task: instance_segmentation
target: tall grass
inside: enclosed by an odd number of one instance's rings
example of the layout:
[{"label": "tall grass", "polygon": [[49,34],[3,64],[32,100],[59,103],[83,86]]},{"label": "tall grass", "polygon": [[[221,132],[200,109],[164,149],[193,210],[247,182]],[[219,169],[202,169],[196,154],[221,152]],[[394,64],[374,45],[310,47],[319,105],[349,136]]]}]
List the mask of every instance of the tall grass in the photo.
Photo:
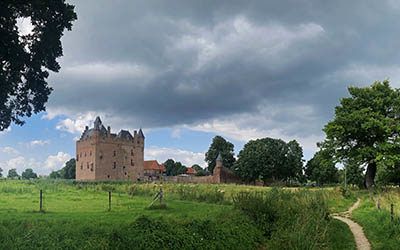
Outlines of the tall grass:
[{"label": "tall grass", "polygon": [[246,192],[237,194],[234,198],[234,206],[250,217],[263,232],[268,239],[267,248],[272,249],[320,249],[326,247],[327,235],[327,231],[330,221],[328,208],[322,193],[304,191],[292,192],[279,189],[273,189],[269,192],[265,193],[250,193]]}]

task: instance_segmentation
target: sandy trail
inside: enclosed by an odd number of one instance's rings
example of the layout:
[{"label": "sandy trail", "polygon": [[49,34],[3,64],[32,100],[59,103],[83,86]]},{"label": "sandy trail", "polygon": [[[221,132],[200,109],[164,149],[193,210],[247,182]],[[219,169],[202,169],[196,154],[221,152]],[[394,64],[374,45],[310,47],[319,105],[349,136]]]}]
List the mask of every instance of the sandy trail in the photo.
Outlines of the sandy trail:
[{"label": "sandy trail", "polygon": [[358,208],[360,204],[360,199],[358,199],[347,211],[339,214],[335,214],[331,216],[334,216],[332,217],[339,220],[347,224],[349,227],[354,236],[357,247],[358,250],[370,250],[371,248],[370,244],[363,231],[363,228],[358,224],[349,218],[351,215],[352,211]]}]

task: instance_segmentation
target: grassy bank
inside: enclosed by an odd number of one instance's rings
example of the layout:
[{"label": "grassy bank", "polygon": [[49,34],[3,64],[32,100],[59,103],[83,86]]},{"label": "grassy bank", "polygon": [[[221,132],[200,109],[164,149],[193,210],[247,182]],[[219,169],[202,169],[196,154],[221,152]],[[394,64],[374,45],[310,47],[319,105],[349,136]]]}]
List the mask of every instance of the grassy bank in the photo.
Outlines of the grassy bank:
[{"label": "grassy bank", "polygon": [[[0,246],[9,249],[38,249],[42,248],[97,249],[119,249],[128,247],[132,249],[258,249],[262,248],[279,249],[283,244],[289,249],[350,249],[354,243],[343,225],[330,219],[328,215],[330,211],[339,209],[347,204],[348,200],[342,201],[340,193],[335,188],[305,190],[296,188],[284,189],[274,189],[263,187],[228,185],[163,184],[164,196],[167,205],[166,209],[147,209],[160,186],[156,184],[135,184],[126,182],[104,183],[80,183],[61,181],[4,181],[0,182]],[[252,216],[235,203],[235,197],[243,193],[250,194],[259,197],[270,197],[269,205],[277,219],[261,223],[253,218],[266,216],[262,213]],[[43,190],[43,200],[44,212],[39,212],[39,189]],[[108,211],[108,191],[112,192],[111,211]],[[243,203],[257,206],[260,202],[255,200]],[[337,205],[331,207],[329,203]]]},{"label": "grassy bank", "polygon": [[400,237],[400,223],[398,210],[396,210],[395,220],[391,222],[390,211],[390,204],[400,204],[400,196],[398,190],[394,189],[383,193],[380,195],[381,209],[377,209],[375,199],[379,196],[365,194],[360,207],[353,212],[353,218],[363,227],[367,237],[371,243],[373,249],[399,249]]}]

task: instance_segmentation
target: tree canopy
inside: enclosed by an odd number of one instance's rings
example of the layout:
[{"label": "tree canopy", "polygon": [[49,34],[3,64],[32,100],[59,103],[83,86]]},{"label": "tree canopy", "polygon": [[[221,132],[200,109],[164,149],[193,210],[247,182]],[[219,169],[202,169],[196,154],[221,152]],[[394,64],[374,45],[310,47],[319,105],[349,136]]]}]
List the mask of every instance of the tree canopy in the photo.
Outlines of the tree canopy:
[{"label": "tree canopy", "polygon": [[37,174],[35,173],[34,173],[33,169],[29,168],[27,168],[26,170],[25,168],[25,172],[24,170],[21,175],[22,179],[35,179],[37,178]]},{"label": "tree canopy", "polygon": [[[65,29],[71,30],[73,21],[77,19],[76,13],[74,11],[74,6],[66,4],[64,0],[40,1],[23,1],[1,0],[0,5],[0,104],[0,132],[10,126],[11,122],[21,125],[24,123],[22,117],[31,115],[45,110],[45,104],[52,89],[48,86],[47,79],[49,75],[48,70],[59,72],[60,66],[56,59],[62,55],[61,37]],[[18,30],[17,21],[20,17],[30,21],[33,27],[32,31],[28,34],[23,34]]]},{"label": "tree canopy", "polygon": [[76,162],[75,158],[72,158],[66,162],[64,167],[61,169],[57,171],[52,171],[49,176],[50,178],[55,179],[61,178],[62,179],[75,179],[76,177]]},{"label": "tree canopy", "polygon": [[213,139],[211,144],[208,150],[205,155],[205,161],[206,161],[208,165],[207,170],[212,173],[215,167],[216,163],[216,159],[219,153],[221,154],[223,161],[223,165],[227,168],[232,169],[235,162],[234,153],[234,145],[230,142],[226,140],[221,136],[215,136]]},{"label": "tree canopy", "polygon": [[181,174],[185,174],[187,170],[185,166],[180,162],[176,162],[172,159],[168,159],[163,165],[165,166],[166,170],[166,175],[169,176],[175,176]]},{"label": "tree canopy", "polygon": [[350,97],[341,99],[340,105],[335,108],[335,118],[325,126],[326,139],[322,145],[322,147],[329,151],[336,160],[342,162],[351,161],[360,166],[366,165],[367,169],[365,177],[365,184],[368,188],[374,185],[377,167],[397,165],[400,161],[400,140],[399,136],[400,128],[400,93],[398,89],[392,89],[388,81],[376,82],[367,87],[348,87]]},{"label": "tree canopy", "polygon": [[244,148],[240,152],[234,169],[239,176],[246,181],[251,182],[260,179],[266,182],[270,180],[273,181],[286,181],[292,179],[301,179],[303,163],[302,161],[303,153],[301,146],[294,140],[287,143],[280,139],[266,138],[262,139],[252,140],[245,144]]},{"label": "tree canopy", "polygon": [[305,167],[305,174],[308,180],[315,181],[318,185],[329,184],[338,182],[338,170],[335,166],[335,164],[333,160],[326,152],[321,150],[314,155],[307,163]]},{"label": "tree canopy", "polygon": [[7,178],[15,179],[20,177],[15,168],[11,169],[9,169],[8,173]]}]

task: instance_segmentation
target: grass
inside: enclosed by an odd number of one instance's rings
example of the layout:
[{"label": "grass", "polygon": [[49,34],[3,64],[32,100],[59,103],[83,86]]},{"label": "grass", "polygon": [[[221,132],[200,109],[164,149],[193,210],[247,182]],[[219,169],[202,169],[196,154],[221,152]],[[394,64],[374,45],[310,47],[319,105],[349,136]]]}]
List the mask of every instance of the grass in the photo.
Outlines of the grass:
[{"label": "grass", "polygon": [[[279,206],[289,207],[288,214],[297,224],[280,223],[274,236],[278,245],[274,245],[265,235],[265,230],[261,230],[256,223],[233,206],[233,197],[241,192],[263,195],[270,193],[272,188],[223,184],[219,185],[196,184],[163,184],[165,207],[153,209],[148,208],[161,185],[156,184],[134,184],[127,182],[97,183],[77,183],[69,181],[52,181],[48,180],[28,181],[18,181],[2,180],[0,184],[0,244],[2,248],[33,249],[49,248],[90,249],[119,249],[128,247],[138,249],[257,249],[265,247],[269,249],[277,248],[280,242],[292,241],[291,249],[352,249],[354,242],[346,226],[333,220],[325,219],[327,211],[340,211],[353,202],[354,197],[344,199],[336,188],[310,189],[289,188],[281,189],[285,194],[275,208],[282,210]],[[311,240],[301,240],[315,230],[319,232],[313,240],[318,240],[318,245],[310,245]],[[39,212],[39,189],[43,189],[43,199],[44,213]],[[310,217],[323,221],[320,227],[308,222]],[[111,211],[108,211],[108,191],[112,191],[112,200]],[[323,210],[314,209],[313,204],[323,204]],[[304,214],[299,206],[308,207]],[[319,211],[317,215],[313,217],[314,211]],[[297,216],[299,212],[305,216]],[[286,201],[292,205],[287,206]]]},{"label": "grass", "polygon": [[399,204],[400,202],[400,196],[397,190],[391,190],[390,193],[383,193],[381,196],[381,210],[376,209],[375,197],[366,194],[363,196],[363,200],[360,207],[353,212],[353,217],[364,229],[364,231],[371,244],[373,249],[399,249],[400,237],[400,222],[398,218],[399,214],[397,214],[396,221],[392,222],[390,218],[390,203]]},{"label": "grass", "polygon": [[327,229],[327,248],[331,250],[352,250],[356,249],[356,245],[352,234],[348,226],[344,223],[338,220],[332,219],[329,224],[328,228]]}]

